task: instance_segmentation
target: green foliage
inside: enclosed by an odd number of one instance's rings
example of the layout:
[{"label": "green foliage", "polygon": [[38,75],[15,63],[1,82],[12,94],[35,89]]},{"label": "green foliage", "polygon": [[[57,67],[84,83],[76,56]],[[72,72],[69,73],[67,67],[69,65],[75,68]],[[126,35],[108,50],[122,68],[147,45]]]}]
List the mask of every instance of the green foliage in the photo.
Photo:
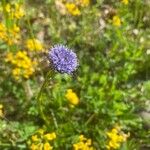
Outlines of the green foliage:
[{"label": "green foliage", "polygon": [[[149,110],[150,106],[149,102],[150,96],[150,61],[148,36],[149,32],[148,23],[149,19],[147,10],[150,6],[149,1],[131,0],[127,6],[120,1],[103,1],[101,0],[93,1],[86,7],[80,7],[81,15],[77,16],[62,12],[65,6],[61,1],[48,0],[44,1],[35,0],[25,1],[20,1],[14,0],[13,3],[19,2],[24,4],[26,14],[22,19],[15,22],[21,27],[22,33],[22,40],[18,45],[10,46],[0,39],[0,53],[1,57],[0,68],[0,103],[4,106],[3,111],[4,115],[0,119],[0,149],[4,150],[23,149],[29,149],[27,142],[38,129],[43,128],[45,131],[56,132],[57,137],[53,145],[54,149],[58,150],[62,149],[67,150],[73,148],[73,144],[77,141],[78,136],[82,134],[88,138],[92,139],[92,146],[97,150],[105,150],[108,143],[107,132],[117,124],[120,125],[125,133],[130,133],[130,137],[118,148],[121,150],[136,150],[144,148],[149,148],[149,136],[150,122],[146,120],[150,117]],[[50,69],[47,59],[46,52],[28,52],[29,57],[38,59],[38,65],[34,74],[28,79],[15,80],[12,75],[11,65],[6,63],[5,58],[7,52],[16,52],[21,49],[25,49],[25,40],[27,37],[38,38],[44,41],[44,49],[48,50],[53,44],[62,43],[74,48],[79,60],[79,66],[76,72],[72,75],[56,74],[50,77],[44,87],[40,96],[40,104],[37,99],[37,96],[43,83],[47,73]],[[79,103],[72,107],[66,97],[66,93],[67,89],[73,89],[79,99]],[[113,16],[119,16],[122,24],[118,27],[113,24]],[[7,16],[1,12],[0,17],[7,25],[11,24]],[[3,9],[5,1],[0,3],[0,8]],[[143,118],[143,112],[149,115]],[[41,109],[43,114],[41,116]]]}]

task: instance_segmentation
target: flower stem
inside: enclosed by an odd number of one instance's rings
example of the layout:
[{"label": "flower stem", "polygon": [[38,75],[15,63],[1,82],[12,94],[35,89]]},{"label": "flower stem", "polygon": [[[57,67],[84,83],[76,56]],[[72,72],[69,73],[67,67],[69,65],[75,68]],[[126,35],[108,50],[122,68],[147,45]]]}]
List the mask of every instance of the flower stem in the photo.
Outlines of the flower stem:
[{"label": "flower stem", "polygon": [[58,128],[58,124],[54,113],[52,109],[51,110],[50,109],[51,113],[53,119],[54,125],[56,129]]},{"label": "flower stem", "polygon": [[88,125],[94,118],[96,114],[95,113],[91,115],[86,122],[85,125]]},{"label": "flower stem", "polygon": [[46,124],[47,125],[49,125],[49,122],[47,118],[44,113],[42,100],[41,95],[42,97],[42,93],[44,89],[44,87],[45,89],[49,80],[49,78],[51,78],[50,74],[51,75],[53,74],[50,72],[48,72],[43,83],[41,88],[37,96],[37,99],[39,107],[39,112],[41,116],[41,117],[44,121]]}]

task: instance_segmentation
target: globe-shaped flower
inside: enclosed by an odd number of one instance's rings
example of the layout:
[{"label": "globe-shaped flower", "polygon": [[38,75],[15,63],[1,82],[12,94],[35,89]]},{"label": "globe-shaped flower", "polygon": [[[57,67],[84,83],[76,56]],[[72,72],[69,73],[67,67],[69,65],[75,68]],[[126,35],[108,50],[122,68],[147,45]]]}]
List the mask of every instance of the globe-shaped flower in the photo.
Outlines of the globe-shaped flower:
[{"label": "globe-shaped flower", "polygon": [[65,73],[70,74],[74,71],[75,71],[78,65],[77,57],[75,53],[71,50],[70,49],[63,45],[57,45],[53,46],[49,52],[49,58],[50,62],[55,70],[56,70],[61,73]]}]

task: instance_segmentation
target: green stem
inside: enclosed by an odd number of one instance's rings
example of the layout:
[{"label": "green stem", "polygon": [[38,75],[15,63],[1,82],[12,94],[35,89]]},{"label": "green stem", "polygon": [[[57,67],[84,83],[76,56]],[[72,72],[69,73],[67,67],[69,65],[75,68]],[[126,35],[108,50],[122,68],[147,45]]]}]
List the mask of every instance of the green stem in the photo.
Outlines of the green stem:
[{"label": "green stem", "polygon": [[41,96],[43,91],[46,86],[47,82],[47,76],[49,75],[46,75],[46,77],[39,92],[37,97],[39,108],[39,112],[42,118],[45,122],[47,125],[48,123],[48,122],[44,114],[43,109]]},{"label": "green stem", "polygon": [[51,112],[51,116],[52,116],[55,128],[57,129],[58,127],[57,121],[54,113],[52,109],[50,110]]},{"label": "green stem", "polygon": [[95,113],[91,115],[86,122],[85,125],[87,125],[93,120],[96,115]]},{"label": "green stem", "polygon": [[[52,78],[53,75],[51,71],[49,72],[48,72],[46,76],[42,86],[37,96],[37,99],[39,107],[39,112],[41,116],[42,120],[43,119],[47,126],[49,125],[49,121],[47,120],[50,119],[46,117],[44,113],[43,101],[42,100],[44,99],[41,98],[43,90],[46,88],[47,84]],[[55,126],[57,127],[56,117],[55,119],[54,117],[54,113],[52,116]]]}]

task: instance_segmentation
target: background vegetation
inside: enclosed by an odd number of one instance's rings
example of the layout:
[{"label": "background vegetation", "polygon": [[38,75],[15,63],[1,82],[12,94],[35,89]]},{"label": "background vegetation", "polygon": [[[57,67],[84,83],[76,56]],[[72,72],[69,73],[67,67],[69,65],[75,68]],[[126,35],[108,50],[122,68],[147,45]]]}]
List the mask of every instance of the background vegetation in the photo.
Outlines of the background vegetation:
[{"label": "background vegetation", "polygon": [[[24,149],[39,150],[68,150],[72,149],[77,150],[103,150],[107,149],[132,150],[150,150],[150,57],[149,29],[150,23],[150,2],[146,0],[71,0],[1,0],[0,3],[0,150],[20,150]],[[38,103],[37,96],[48,71],[51,70],[47,57],[47,53],[54,44],[65,44],[77,54],[79,65],[76,71],[71,75],[56,73],[53,79],[49,78],[47,84],[44,88],[40,98],[42,102]],[[43,114],[39,113],[42,108]]]}]

